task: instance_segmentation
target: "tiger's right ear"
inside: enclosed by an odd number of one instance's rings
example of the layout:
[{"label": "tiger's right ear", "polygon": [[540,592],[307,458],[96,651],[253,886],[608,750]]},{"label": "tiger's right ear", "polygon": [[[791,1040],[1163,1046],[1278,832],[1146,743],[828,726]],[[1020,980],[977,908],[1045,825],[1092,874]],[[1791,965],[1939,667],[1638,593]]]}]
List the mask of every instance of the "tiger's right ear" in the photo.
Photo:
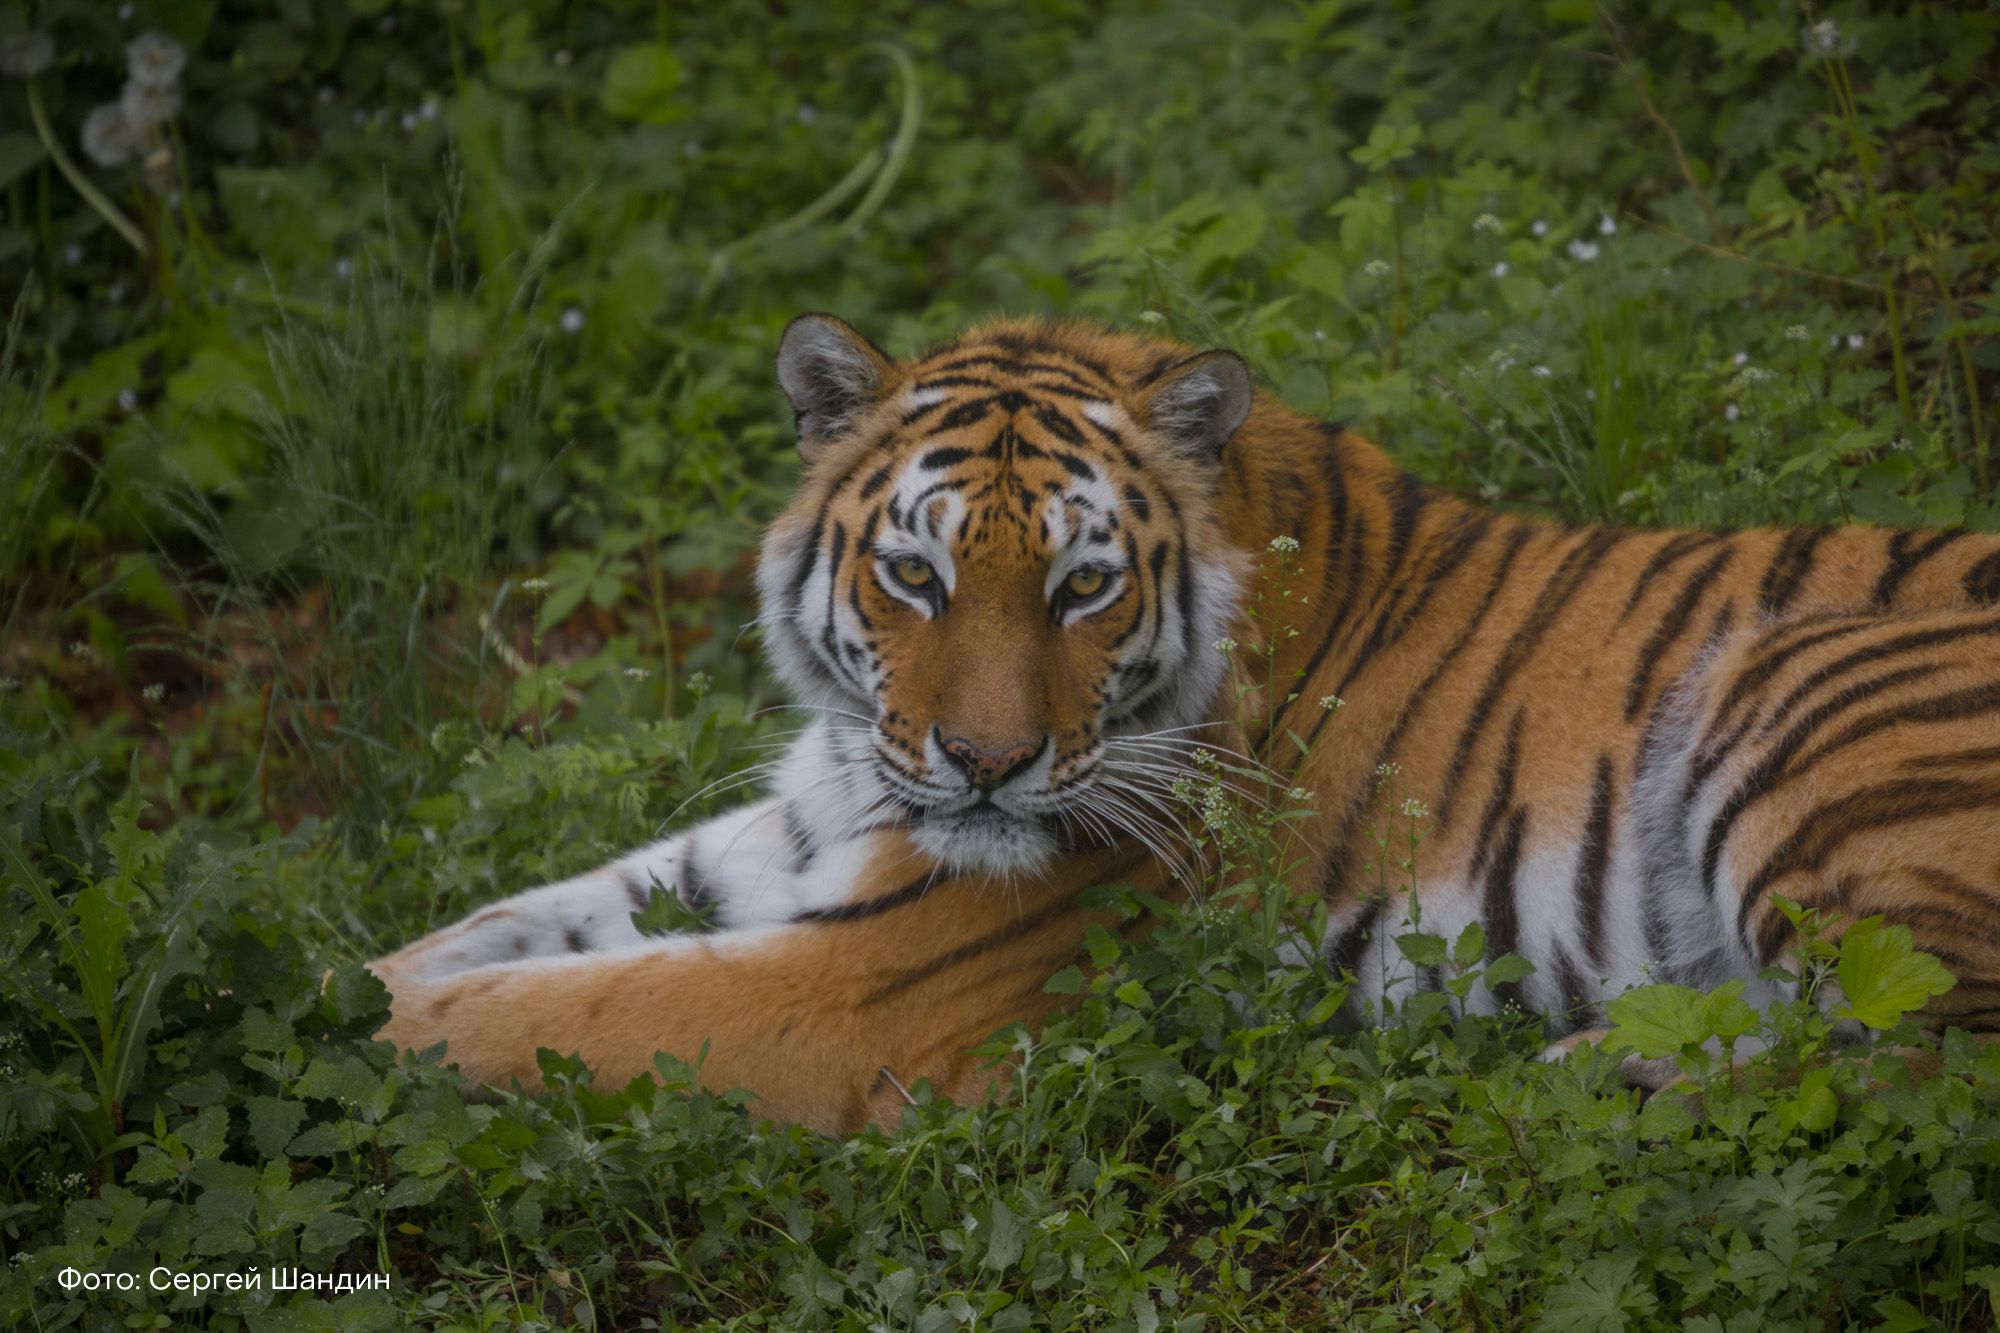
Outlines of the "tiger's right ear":
[{"label": "tiger's right ear", "polygon": [[801,453],[810,458],[822,445],[838,437],[853,420],[877,402],[890,381],[892,364],[887,355],[846,322],[827,314],[809,313],[794,318],[784,330],[776,360],[777,378],[794,411]]}]

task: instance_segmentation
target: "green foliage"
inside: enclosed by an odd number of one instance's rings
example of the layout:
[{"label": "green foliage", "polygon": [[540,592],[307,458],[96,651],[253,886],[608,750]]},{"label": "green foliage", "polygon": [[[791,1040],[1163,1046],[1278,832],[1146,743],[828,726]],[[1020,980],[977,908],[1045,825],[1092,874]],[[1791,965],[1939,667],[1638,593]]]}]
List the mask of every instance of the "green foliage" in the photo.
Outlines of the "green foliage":
[{"label": "green foliage", "polygon": [[[0,1322],[10,1326],[955,1328],[1984,1327],[2000,1316],[2000,1052],[1949,1036],[1935,1078],[1842,1056],[1853,1030],[1896,1044],[1945,977],[1899,930],[1799,913],[1798,1000],[1758,1013],[1738,988],[1636,990],[1614,1005],[1615,1047],[1678,1063],[1693,1087],[1641,1100],[1599,1050],[1543,1065],[1528,1025],[1454,1017],[1450,999],[1525,976],[1523,960],[1413,929],[1394,948],[1445,981],[1363,1033],[1338,1029],[1342,982],[1283,962],[1282,941],[1321,923],[1272,887],[1297,853],[1289,792],[1242,813],[1206,796],[1268,775],[1222,764],[1189,782],[1228,868],[1198,911],[1106,890],[1107,905],[1164,918],[1142,948],[1100,930],[1047,986],[1078,1006],[1037,1040],[1002,1034],[1016,1089],[989,1108],[916,1101],[898,1132],[837,1142],[757,1124],[667,1060],[658,1080],[602,1089],[565,1052],[546,1053],[550,1097],[466,1102],[451,1074],[371,1042],[385,1000],[355,960],[729,804],[783,724],[762,710],[743,559],[797,472],[768,354],[786,317],[830,308],[903,353],[994,312],[1074,313],[1234,346],[1295,406],[1353,422],[1430,480],[1492,502],[1636,523],[1997,523],[1994,17],[1971,7],[1580,6],[1128,3],[796,8],[361,1],[268,4],[0,4],[8,61],[29,28],[52,38],[47,67],[0,81],[0,289],[20,293],[0,369],[0,1132]],[[60,1272],[277,1266],[391,1276],[388,1292],[66,1293]],[[178,107],[110,165],[79,138],[91,110],[121,97],[130,40],[150,30],[185,46]],[[1384,896],[1414,873],[1425,814],[1410,802],[1379,838]],[[1273,627],[1297,598],[1280,565],[1253,593]],[[1235,663],[1276,707],[1268,660]],[[662,904],[648,929],[697,926]]]}]

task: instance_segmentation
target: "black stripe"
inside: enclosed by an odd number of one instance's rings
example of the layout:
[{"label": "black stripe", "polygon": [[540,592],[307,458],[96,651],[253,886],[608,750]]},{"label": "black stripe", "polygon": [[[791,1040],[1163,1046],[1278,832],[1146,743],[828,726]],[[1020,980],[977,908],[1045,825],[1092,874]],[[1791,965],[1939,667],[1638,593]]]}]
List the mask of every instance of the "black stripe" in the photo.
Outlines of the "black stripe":
[{"label": "black stripe", "polygon": [[1524,728],[1525,708],[1517,709],[1510,724],[1492,791],[1485,809],[1475,841],[1469,878],[1478,879],[1487,869],[1501,824],[1514,804],[1514,791],[1521,739]]},{"label": "black stripe", "polygon": [[1769,636],[1762,654],[1756,661],[1740,669],[1716,709],[1702,743],[1704,750],[1708,747],[1739,706],[1755,691],[1777,674],[1796,657],[1814,647],[1879,626],[1880,622],[1873,620],[1846,620],[1828,628],[1813,629],[1788,643],[1782,642],[1798,631],[1796,627],[1782,627]]},{"label": "black stripe", "polygon": [[793,923],[841,924],[870,919],[919,901],[943,878],[943,871],[936,867],[890,893],[827,907],[809,909],[792,918]]},{"label": "black stripe", "polygon": [[1461,732],[1446,771],[1436,814],[1437,827],[1445,826],[1450,817],[1457,790],[1466,773],[1468,762],[1499,700],[1516,673],[1532,658],[1537,645],[1598,566],[1598,558],[1623,536],[1617,529],[1592,529],[1574,544],[1540,589],[1526,617],[1510,637],[1488,675]]},{"label": "black stripe", "polygon": [[1968,535],[1963,529],[1932,535],[1913,547],[1918,534],[1910,531],[1896,531],[1890,538],[1887,563],[1872,593],[1871,602],[1878,609],[1887,609],[1893,604],[1903,584],[1916,568],[1946,547]]},{"label": "black stripe", "polygon": [[1330,970],[1336,974],[1343,969],[1358,971],[1355,966],[1356,956],[1365,945],[1379,919],[1383,904],[1381,898],[1371,898],[1358,916],[1323,953]]},{"label": "black stripe", "polygon": [[2000,550],[1995,550],[1968,569],[1963,577],[1962,585],[1968,597],[1981,606],[1990,606],[2000,602]]},{"label": "black stripe", "polygon": [[1702,867],[1704,890],[1712,893],[1723,848],[1736,822],[1753,804],[1798,774],[1787,770],[1787,766],[1820,727],[1848,709],[1886,690],[1928,677],[1941,669],[1940,664],[1924,663],[1852,685],[1811,711],[1774,747],[1766,752],[1738,785],[1713,817],[1705,840]]},{"label": "black stripe", "polygon": [[[1973,637],[2000,632],[2000,620],[1981,622],[1963,622],[1946,627],[1906,633],[1859,648],[1809,674],[1779,704],[1764,727],[1765,735],[1775,731],[1804,699],[1819,688],[1860,668],[1906,652]],[[1876,622],[1861,627],[1875,628]]]},{"label": "black stripe", "polygon": [[1700,601],[1734,555],[1735,548],[1731,544],[1715,554],[1690,579],[1640,649],[1635,671],[1628,685],[1625,701],[1625,717],[1628,722],[1636,720],[1643,710],[1655,675],[1664,657],[1684,633]]},{"label": "black stripe", "polygon": [[1619,618],[1619,624],[1628,618],[1659,576],[1680,559],[1696,551],[1724,540],[1724,534],[1703,532],[1688,532],[1675,535],[1652,556],[1636,578]]},{"label": "black stripe", "polygon": [[1771,885],[1788,873],[1819,870],[1833,853],[1855,836],[1900,823],[2000,806],[2000,783],[1944,779],[1907,779],[1861,790],[1815,808],[1744,886],[1739,903],[1737,930],[1742,933],[1750,910]]},{"label": "black stripe", "polygon": [[[1519,926],[1516,882],[1526,825],[1527,811],[1525,807],[1515,807],[1482,890],[1481,920],[1487,935],[1486,958],[1491,961],[1505,954],[1519,952]],[[1490,987],[1497,1003],[1525,1009],[1519,982]]]},{"label": "black stripe", "polygon": [[1817,547],[1832,531],[1825,526],[1788,530],[1760,583],[1759,606],[1766,616],[1781,616],[1789,607],[1809,570]]},{"label": "black stripe", "polygon": [[1574,896],[1581,937],[1591,966],[1601,971],[1604,967],[1605,880],[1609,867],[1614,768],[1611,756],[1607,753],[1599,756],[1574,887]]},{"label": "black stripe", "polygon": [[627,896],[633,912],[643,911],[648,905],[651,898],[651,883],[641,878],[633,870],[625,869],[618,872],[619,881]]}]

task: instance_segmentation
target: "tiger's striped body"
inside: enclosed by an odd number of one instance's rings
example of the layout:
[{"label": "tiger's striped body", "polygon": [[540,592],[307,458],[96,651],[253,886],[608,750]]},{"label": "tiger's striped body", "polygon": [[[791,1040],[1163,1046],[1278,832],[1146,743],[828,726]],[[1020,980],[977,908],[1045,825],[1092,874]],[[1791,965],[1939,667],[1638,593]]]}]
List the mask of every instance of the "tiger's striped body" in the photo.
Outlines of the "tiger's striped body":
[{"label": "tiger's striped body", "polygon": [[[1071,961],[1089,914],[1076,891],[1111,877],[1163,885],[1161,788],[1194,737],[1254,754],[1312,797],[1299,874],[1328,899],[1334,923],[1322,948],[1357,974],[1356,1003],[1434,983],[1385,947],[1412,910],[1409,894],[1383,893],[1375,830],[1412,799],[1427,810],[1414,887],[1423,930],[1449,935],[1479,919],[1491,950],[1522,953],[1537,970],[1507,994],[1473,993],[1476,1008],[1512,1001],[1549,1016],[1552,1036],[1600,1022],[1602,1001],[1646,976],[1700,984],[1755,975],[1789,943],[1773,893],[1849,918],[1886,912],[1960,976],[1935,1017],[2000,1024],[2000,537],[1845,528],[1710,534],[1577,527],[1480,510],[1423,486],[1361,440],[1257,398],[1228,359],[1082,326],[996,325],[911,363],[894,363],[831,320],[789,331],[779,374],[800,412],[808,475],[766,542],[760,573],[768,649],[787,684],[823,711],[782,770],[774,797],[580,879],[518,896],[373,964],[397,995],[387,1036],[414,1047],[443,1039],[468,1074],[533,1082],[537,1045],[574,1049],[612,1079],[711,1046],[704,1081],[756,1090],[766,1113],[835,1130],[894,1120],[909,1081],[976,1096],[993,1075],[967,1053],[1000,1025],[1042,1017],[1045,978]],[[628,917],[656,885],[717,904],[719,933],[641,940]],[[1223,684],[1222,638],[1273,646],[1281,700]],[[1245,616],[1249,590],[1276,575],[1278,536],[1294,539],[1284,625]]]}]

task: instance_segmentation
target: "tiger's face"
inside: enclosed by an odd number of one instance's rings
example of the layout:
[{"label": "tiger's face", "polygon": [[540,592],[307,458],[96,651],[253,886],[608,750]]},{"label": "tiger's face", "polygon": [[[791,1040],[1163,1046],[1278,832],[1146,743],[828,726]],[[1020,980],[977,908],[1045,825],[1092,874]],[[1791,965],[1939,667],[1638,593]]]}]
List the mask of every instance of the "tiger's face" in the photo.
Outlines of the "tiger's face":
[{"label": "tiger's face", "polygon": [[1248,369],[1228,352],[1158,361],[1155,345],[1053,326],[1003,328],[898,364],[837,319],[805,315],[788,327],[778,359],[779,379],[795,410],[808,470],[796,498],[766,536],[758,575],[768,647],[779,674],[805,704],[821,709],[841,754],[924,850],[955,871],[1033,872],[1068,842],[1161,828],[1174,761],[1210,714],[1226,662],[1214,643],[1237,614],[1239,557],[1219,538],[1211,499],[1221,451],[1252,405]]}]

